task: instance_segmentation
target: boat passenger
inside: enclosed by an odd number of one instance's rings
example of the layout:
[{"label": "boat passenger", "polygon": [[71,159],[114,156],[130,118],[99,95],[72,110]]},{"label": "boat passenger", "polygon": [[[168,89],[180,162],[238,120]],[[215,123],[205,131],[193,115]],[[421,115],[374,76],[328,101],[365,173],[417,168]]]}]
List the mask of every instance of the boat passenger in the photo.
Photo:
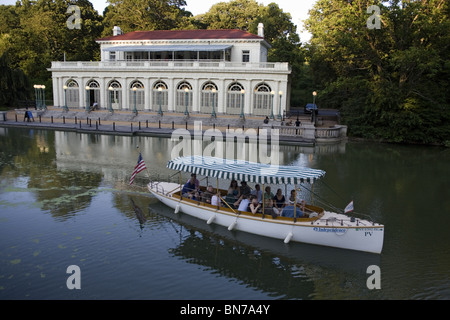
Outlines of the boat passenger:
[{"label": "boat passenger", "polygon": [[192,198],[192,200],[199,201],[203,200],[202,199],[201,195],[200,197],[200,192],[197,190],[196,189]]},{"label": "boat passenger", "polygon": [[294,189],[290,191],[292,192],[291,193],[289,199],[289,205],[293,205],[292,206],[296,203],[299,208],[301,208],[302,212],[305,212],[305,209],[306,201],[298,197],[296,202],[296,193]]},{"label": "boat passenger", "polygon": [[239,191],[238,185],[236,180],[232,180],[226,196],[225,199],[226,203],[231,207],[235,209],[234,204],[238,199]]},{"label": "boat passenger", "polygon": [[254,190],[252,190],[251,195],[253,195],[257,197],[257,199],[258,203],[262,203],[263,194],[259,184],[256,184]]},{"label": "boat passenger", "polygon": [[192,173],[191,176],[190,180],[191,179],[193,178],[195,182],[196,189],[198,190],[200,189],[200,185],[199,181],[196,177],[196,174],[194,173]]},{"label": "boat passenger", "polygon": [[230,193],[236,196],[236,198],[239,193],[239,188],[236,180],[233,179],[230,184],[228,191],[228,193]]},{"label": "boat passenger", "polygon": [[214,194],[212,185],[208,185],[207,190],[203,193],[202,194],[202,200],[203,202],[211,204],[211,199]]},{"label": "boat passenger", "polygon": [[273,197],[275,212],[279,215],[281,215],[282,211],[286,204],[286,201],[281,189],[279,188],[277,191],[276,195]]},{"label": "boat passenger", "polygon": [[196,188],[195,181],[195,177],[191,176],[191,179],[183,186],[182,191],[182,196],[187,198],[191,199],[196,196],[195,195],[197,189]]},{"label": "boat passenger", "polygon": [[[281,216],[286,217],[294,218],[295,217],[297,218],[302,217],[308,217],[308,215],[306,214],[304,214],[304,212],[300,210],[299,206],[295,207],[292,205],[287,205],[289,206],[285,206],[282,211]],[[296,210],[293,209],[296,208]]]},{"label": "boat passenger", "polygon": [[261,213],[262,209],[261,210],[261,205],[258,200],[258,199],[255,195],[251,195],[250,199],[250,203],[249,207],[250,211],[254,214],[259,213]]},{"label": "boat passenger", "polygon": [[251,193],[251,189],[250,188],[245,181],[242,181],[241,184],[241,188],[240,186],[239,191],[238,200],[234,202],[234,206],[237,207],[242,200],[245,195],[248,199]]},{"label": "boat passenger", "polygon": [[274,195],[271,191],[271,187],[269,186],[268,185],[265,189],[265,191],[263,196],[265,200],[269,199],[273,200],[274,196]]},{"label": "boat passenger", "polygon": [[242,181],[241,183],[241,187],[239,188],[240,192],[240,196],[245,195],[250,195],[251,191],[250,187],[249,187],[245,181]]},{"label": "boat passenger", "polygon": [[218,206],[220,206],[220,198],[218,194],[214,194],[213,196],[212,194],[211,201],[211,205]]},{"label": "boat passenger", "polygon": [[273,203],[273,199],[264,199],[264,214],[266,214],[271,215],[274,219],[278,216],[277,212],[279,212],[274,210],[276,210],[274,207]]},{"label": "boat passenger", "polygon": [[247,195],[244,194],[238,202],[238,211],[248,211],[248,207],[250,202]]}]

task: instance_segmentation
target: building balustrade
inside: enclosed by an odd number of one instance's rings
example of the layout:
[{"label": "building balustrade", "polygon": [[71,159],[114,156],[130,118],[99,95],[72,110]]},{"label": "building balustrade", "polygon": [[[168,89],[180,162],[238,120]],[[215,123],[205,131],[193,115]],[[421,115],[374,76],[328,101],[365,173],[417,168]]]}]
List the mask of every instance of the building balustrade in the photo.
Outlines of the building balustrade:
[{"label": "building balustrade", "polygon": [[205,69],[216,69],[240,71],[262,70],[267,71],[290,71],[290,67],[288,63],[279,62],[277,63],[270,63],[266,62],[262,63],[243,63],[239,62],[211,61],[173,60],[169,61],[157,60],[148,60],[146,61],[99,61],[91,62],[83,61],[68,61],[62,62],[60,61],[52,62],[52,71],[64,70],[66,69],[87,70],[97,68],[108,70],[122,69],[133,70],[134,68],[139,69],[154,69],[163,68],[166,70],[171,69],[180,70],[180,68],[195,68],[200,70]]},{"label": "building balustrade", "polygon": [[279,130],[279,135],[287,137],[295,137],[313,140],[317,142],[334,142],[346,139],[347,135],[347,126],[341,125],[336,125],[332,127],[326,128],[320,127],[316,127],[313,125],[302,125],[298,127],[297,126],[271,125],[270,128]]}]

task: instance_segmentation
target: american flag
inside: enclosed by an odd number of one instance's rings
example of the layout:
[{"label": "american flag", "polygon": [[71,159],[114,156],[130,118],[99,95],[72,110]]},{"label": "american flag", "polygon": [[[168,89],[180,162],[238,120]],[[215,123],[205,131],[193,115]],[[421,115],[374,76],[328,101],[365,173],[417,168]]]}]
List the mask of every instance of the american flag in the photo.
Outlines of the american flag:
[{"label": "american flag", "polygon": [[137,164],[135,167],[133,172],[131,176],[129,184],[131,185],[134,181],[135,176],[140,172],[146,169],[146,166],[144,161],[142,158],[141,153],[139,153],[139,156]]}]

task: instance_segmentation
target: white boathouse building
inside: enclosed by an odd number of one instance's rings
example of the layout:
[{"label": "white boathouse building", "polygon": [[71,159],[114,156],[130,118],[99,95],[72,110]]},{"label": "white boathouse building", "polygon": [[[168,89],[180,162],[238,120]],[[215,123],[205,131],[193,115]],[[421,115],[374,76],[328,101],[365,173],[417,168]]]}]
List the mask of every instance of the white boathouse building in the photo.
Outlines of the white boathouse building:
[{"label": "white boathouse building", "polygon": [[289,109],[290,86],[289,82],[291,70],[287,62],[266,62],[270,45],[264,38],[264,27],[260,23],[257,35],[241,30],[191,30],[137,31],[123,34],[119,27],[114,27],[113,36],[97,39],[101,52],[101,62],[75,61],[53,62],[50,70],[52,74],[54,105],[58,107],[83,108],[96,104],[100,109],[161,112],[196,113],[212,114],[213,110],[218,114],[237,115],[242,114],[249,115],[270,116],[272,112],[277,117]]}]

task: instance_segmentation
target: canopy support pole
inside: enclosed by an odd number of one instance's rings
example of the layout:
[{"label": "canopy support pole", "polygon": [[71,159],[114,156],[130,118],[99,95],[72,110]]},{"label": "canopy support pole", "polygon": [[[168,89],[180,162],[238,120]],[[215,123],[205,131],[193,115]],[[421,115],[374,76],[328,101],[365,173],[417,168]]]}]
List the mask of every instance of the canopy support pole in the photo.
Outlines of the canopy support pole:
[{"label": "canopy support pole", "polygon": [[219,191],[219,177],[217,177],[216,187],[217,197],[218,198],[217,201],[217,207],[218,211],[220,209],[220,205],[221,197]]},{"label": "canopy support pole", "polygon": [[265,194],[264,188],[265,184],[263,182],[262,186],[262,190],[263,194],[262,199],[262,219],[266,218],[265,217],[265,201],[264,192]]},{"label": "canopy support pole", "polygon": [[296,215],[297,207],[297,184],[294,185],[295,189],[295,191],[294,195],[295,193],[294,208],[294,223],[296,222],[296,218],[297,214]]},{"label": "canopy support pole", "polygon": [[183,197],[182,190],[181,175],[181,171],[179,171],[179,177],[180,191],[180,199],[181,201]]}]

